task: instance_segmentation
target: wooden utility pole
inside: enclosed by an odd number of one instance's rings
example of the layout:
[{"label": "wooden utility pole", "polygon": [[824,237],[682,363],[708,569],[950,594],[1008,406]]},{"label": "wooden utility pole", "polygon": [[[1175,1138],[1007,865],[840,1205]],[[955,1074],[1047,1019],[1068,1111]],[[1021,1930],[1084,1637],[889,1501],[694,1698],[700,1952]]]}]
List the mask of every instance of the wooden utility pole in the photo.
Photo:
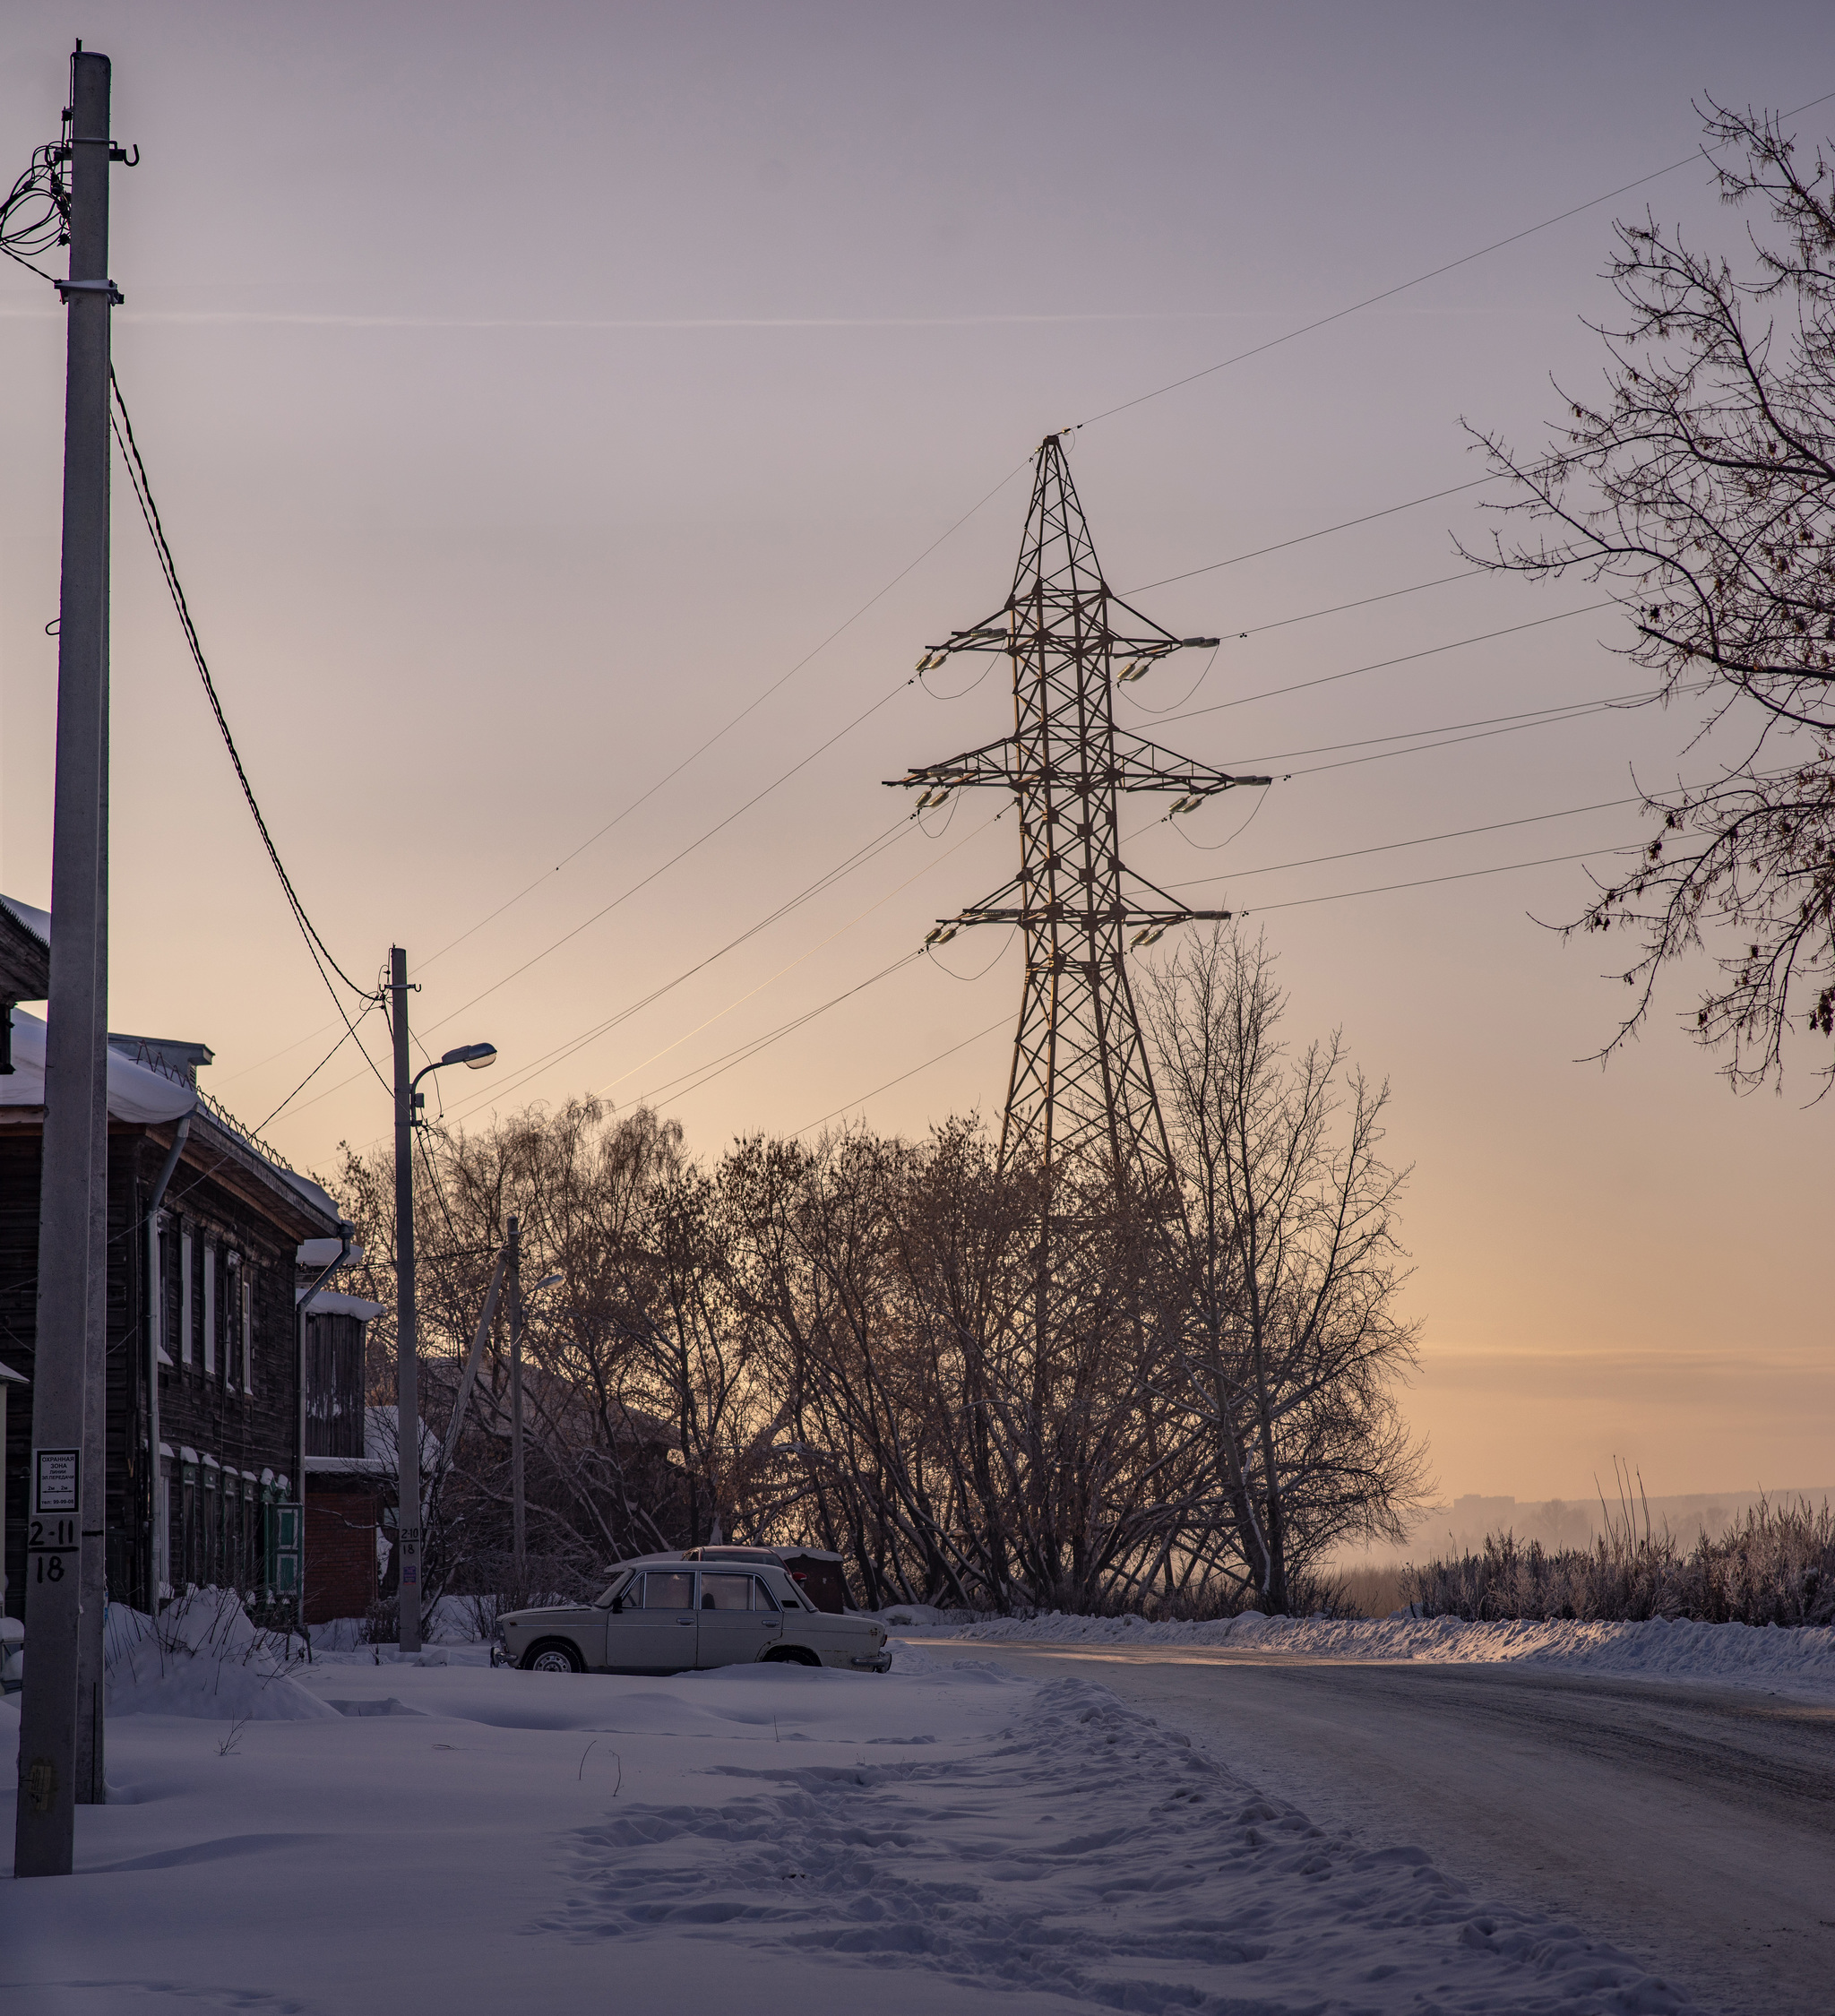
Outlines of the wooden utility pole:
[{"label": "wooden utility pole", "polygon": [[[71,1873],[76,1800],[95,1791],[79,1784],[79,1721],[91,1731],[84,1759],[92,1779],[100,1772],[100,1598],[105,1576],[103,1440],[86,1419],[92,1396],[97,1427],[106,1401],[106,1186],[109,406],[111,306],[120,298],[108,275],[109,60],[77,45],[63,152],[70,164],[69,280],[58,283],[67,311],[66,414],[52,883],[54,925],[50,963],[26,1581],[27,1667],[22,1708],[14,1872],[19,1877]],[[80,1676],[91,1698],[79,1701]]]}]

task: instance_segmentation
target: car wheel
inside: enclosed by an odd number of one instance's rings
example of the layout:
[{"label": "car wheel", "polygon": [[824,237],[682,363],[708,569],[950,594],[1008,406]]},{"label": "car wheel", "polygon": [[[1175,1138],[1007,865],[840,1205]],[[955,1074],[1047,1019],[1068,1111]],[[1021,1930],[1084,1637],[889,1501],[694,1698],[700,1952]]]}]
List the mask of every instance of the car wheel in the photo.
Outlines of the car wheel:
[{"label": "car wheel", "polygon": [[773,1649],[765,1654],[762,1663],[795,1664],[805,1667],[820,1667],[820,1657],[806,1648],[789,1647]]},{"label": "car wheel", "polygon": [[548,1673],[581,1673],[585,1670],[584,1664],[575,1648],[561,1640],[541,1641],[530,1647],[521,1662],[522,1670]]}]

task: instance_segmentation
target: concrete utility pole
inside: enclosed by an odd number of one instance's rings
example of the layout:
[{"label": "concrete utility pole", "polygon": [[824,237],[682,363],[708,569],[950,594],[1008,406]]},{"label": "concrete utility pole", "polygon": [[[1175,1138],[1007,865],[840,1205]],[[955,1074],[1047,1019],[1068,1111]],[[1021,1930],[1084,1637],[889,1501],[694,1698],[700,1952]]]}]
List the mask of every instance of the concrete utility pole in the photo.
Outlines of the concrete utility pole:
[{"label": "concrete utility pole", "polygon": [[525,1488],[521,1374],[521,1339],[523,1311],[520,1277],[521,1239],[519,1216],[509,1217],[507,1240],[511,1374],[513,1502],[513,1546],[517,1603],[527,1600]]},{"label": "concrete utility pole", "polygon": [[489,1067],[498,1054],[487,1041],[457,1047],[412,1074],[409,1045],[406,953],[401,947],[391,950],[390,996],[393,1042],[395,1132],[396,1252],[398,1301],[398,1492],[397,1534],[399,1646],[401,1656],[418,1655],[421,1648],[423,1578],[412,1151],[417,1114],[424,1100],[417,1090],[421,1078],[445,1066],[461,1064],[473,1070]]},{"label": "concrete utility pole", "polygon": [[105,1482],[99,1454],[85,1460],[87,1391],[95,1386],[99,1420],[105,1398],[106,1354],[101,1272],[106,1267],[107,817],[110,317],[117,294],[108,275],[109,59],[79,47],[73,59],[67,147],[71,172],[69,280],[58,283],[67,309],[66,422],[52,886],[55,923],[50,963],[26,1583],[27,1666],[22,1708],[14,1872],[19,1877],[71,1873],[77,1792],[79,1705],[92,1719],[99,1701],[78,1703],[82,1609],[91,1548],[102,1562]]},{"label": "concrete utility pole", "polygon": [[406,950],[396,946],[391,950],[390,986],[394,1065],[398,1416],[397,1433],[398,1479],[397,1533],[399,1647],[402,1658],[418,1654],[421,1648],[421,1529],[412,1151],[415,1092],[409,1050]]}]

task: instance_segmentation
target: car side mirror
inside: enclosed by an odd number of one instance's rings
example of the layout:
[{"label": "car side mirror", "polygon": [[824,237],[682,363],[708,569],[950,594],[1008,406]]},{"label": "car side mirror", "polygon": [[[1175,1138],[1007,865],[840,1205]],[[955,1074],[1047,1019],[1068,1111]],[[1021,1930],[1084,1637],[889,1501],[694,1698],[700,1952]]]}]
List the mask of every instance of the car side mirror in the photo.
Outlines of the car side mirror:
[{"label": "car side mirror", "polygon": [[613,1598],[610,1607],[613,1614],[622,1614],[624,1607],[624,1601],[622,1597]]}]

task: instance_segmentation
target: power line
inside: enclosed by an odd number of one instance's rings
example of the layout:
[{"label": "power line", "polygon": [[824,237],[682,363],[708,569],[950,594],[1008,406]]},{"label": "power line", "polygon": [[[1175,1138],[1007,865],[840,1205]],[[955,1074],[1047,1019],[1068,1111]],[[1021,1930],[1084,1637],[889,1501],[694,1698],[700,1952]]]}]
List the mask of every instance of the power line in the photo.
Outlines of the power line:
[{"label": "power line", "polygon": [[[256,1133],[263,1131],[289,1107],[298,1095],[339,1052],[354,1033],[354,1030],[349,1030],[339,1037],[332,1047],[267,1116],[257,1126]],[[366,1007],[358,1019],[359,1022],[372,1011]],[[372,1007],[381,1005],[372,1003]]]},{"label": "power line", "polygon": [[1619,607],[1615,600],[1606,600],[1382,660],[1285,685],[1162,718],[1161,726],[1339,682],[1380,669],[1386,669],[1478,643],[1515,634],[1586,614]]},{"label": "power line", "polygon": [[[856,624],[995,497],[1027,464],[1023,461],[1002,478],[998,483],[807,653],[656,782],[569,853],[549,872],[557,873],[642,806],[728,734]],[[546,874],[528,885],[422,962],[423,969],[528,895],[547,879]]]},{"label": "power line", "polygon": [[333,972],[358,999],[372,1003],[378,997],[352,981],[336,960],[309,917],[280,855],[257,800],[228,725],[191,612],[119,384],[111,366],[110,385],[114,405],[109,422],[122,451],[136,501],[153,544],[159,568],[245,799],[309,954],[343,1022],[348,1038],[354,1040],[379,1084],[388,1087],[365,1047],[331,978]]},{"label": "power line", "polygon": [[796,1137],[824,1124],[855,1107],[861,1106],[887,1090],[996,1031],[1011,1027],[1011,1017],[1003,1016],[982,1030],[889,1081],[794,1132]]},{"label": "power line", "polygon": [[[817,943],[806,949],[766,978],[738,995],[695,1027],[616,1078],[597,1088],[601,1092],[608,1091],[615,1085],[719,1021],[845,934],[969,842],[997,823],[1003,814],[997,814],[942,852],[932,857],[921,868],[862,909]],[[456,1110],[459,1116],[501,1098],[504,1092],[525,1082],[540,1069],[547,1068],[556,1053],[550,1053],[550,1057],[527,1068],[506,1087],[482,1090]],[[580,1049],[605,1030],[604,1026],[560,1048],[566,1055],[577,1055]],[[836,877],[824,878],[831,885]],[[616,1019],[621,1021],[626,1018],[622,1015]]]},{"label": "power line", "polygon": [[758,792],[607,903],[454,1010],[428,1026],[431,1030],[444,1026],[539,962],[623,904],[729,826],[880,710],[896,695],[916,683],[916,675],[896,685]]},{"label": "power line", "polygon": [[1522,817],[1395,842],[1374,845],[1318,857],[1196,878],[1169,884],[1173,888],[1187,888],[1221,882],[1236,882],[1254,875],[1282,872],[1473,836],[1643,803],[1641,797],[1630,797],[1588,806]]},{"label": "power line", "polygon": [[[1706,150],[1696,148],[1691,154],[1616,188],[1592,198],[1408,280],[1179,378],[1098,412],[1076,426],[1079,429],[1157,399],[1399,295],[1537,234],[1697,161],[1710,158]],[[1779,116],[1790,119],[1835,98],[1831,91]]]},{"label": "power line", "polygon": [[1123,592],[1132,596],[1221,570],[1387,517],[1503,479],[1496,476],[1486,476],[1431,493],[1212,563],[1130,588]]},{"label": "power line", "polygon": [[[844,877],[875,858],[912,828],[909,816],[889,827],[725,944],[588,1030],[568,1038],[519,1069],[507,1081],[490,1089],[490,1096],[499,1098],[554,1064],[564,1059],[639,1012]],[[326,1098],[357,1081],[354,1077],[344,1080],[316,1097]]]},{"label": "power line", "polygon": [[753,1038],[704,1064],[640,1094],[636,1103],[643,1106],[676,1087],[684,1088],[674,1096],[681,1099],[818,1018],[829,1010],[917,961],[922,952],[916,951],[907,953],[870,977],[758,1038]]},{"label": "power line", "polygon": [[1447,874],[1409,882],[1261,905],[1236,912],[1242,917],[1295,907],[1307,907],[1317,904],[1413,889],[1519,871],[1550,865],[1589,859],[1603,855],[1642,852],[1641,845],[1584,850],[1577,853]]}]

